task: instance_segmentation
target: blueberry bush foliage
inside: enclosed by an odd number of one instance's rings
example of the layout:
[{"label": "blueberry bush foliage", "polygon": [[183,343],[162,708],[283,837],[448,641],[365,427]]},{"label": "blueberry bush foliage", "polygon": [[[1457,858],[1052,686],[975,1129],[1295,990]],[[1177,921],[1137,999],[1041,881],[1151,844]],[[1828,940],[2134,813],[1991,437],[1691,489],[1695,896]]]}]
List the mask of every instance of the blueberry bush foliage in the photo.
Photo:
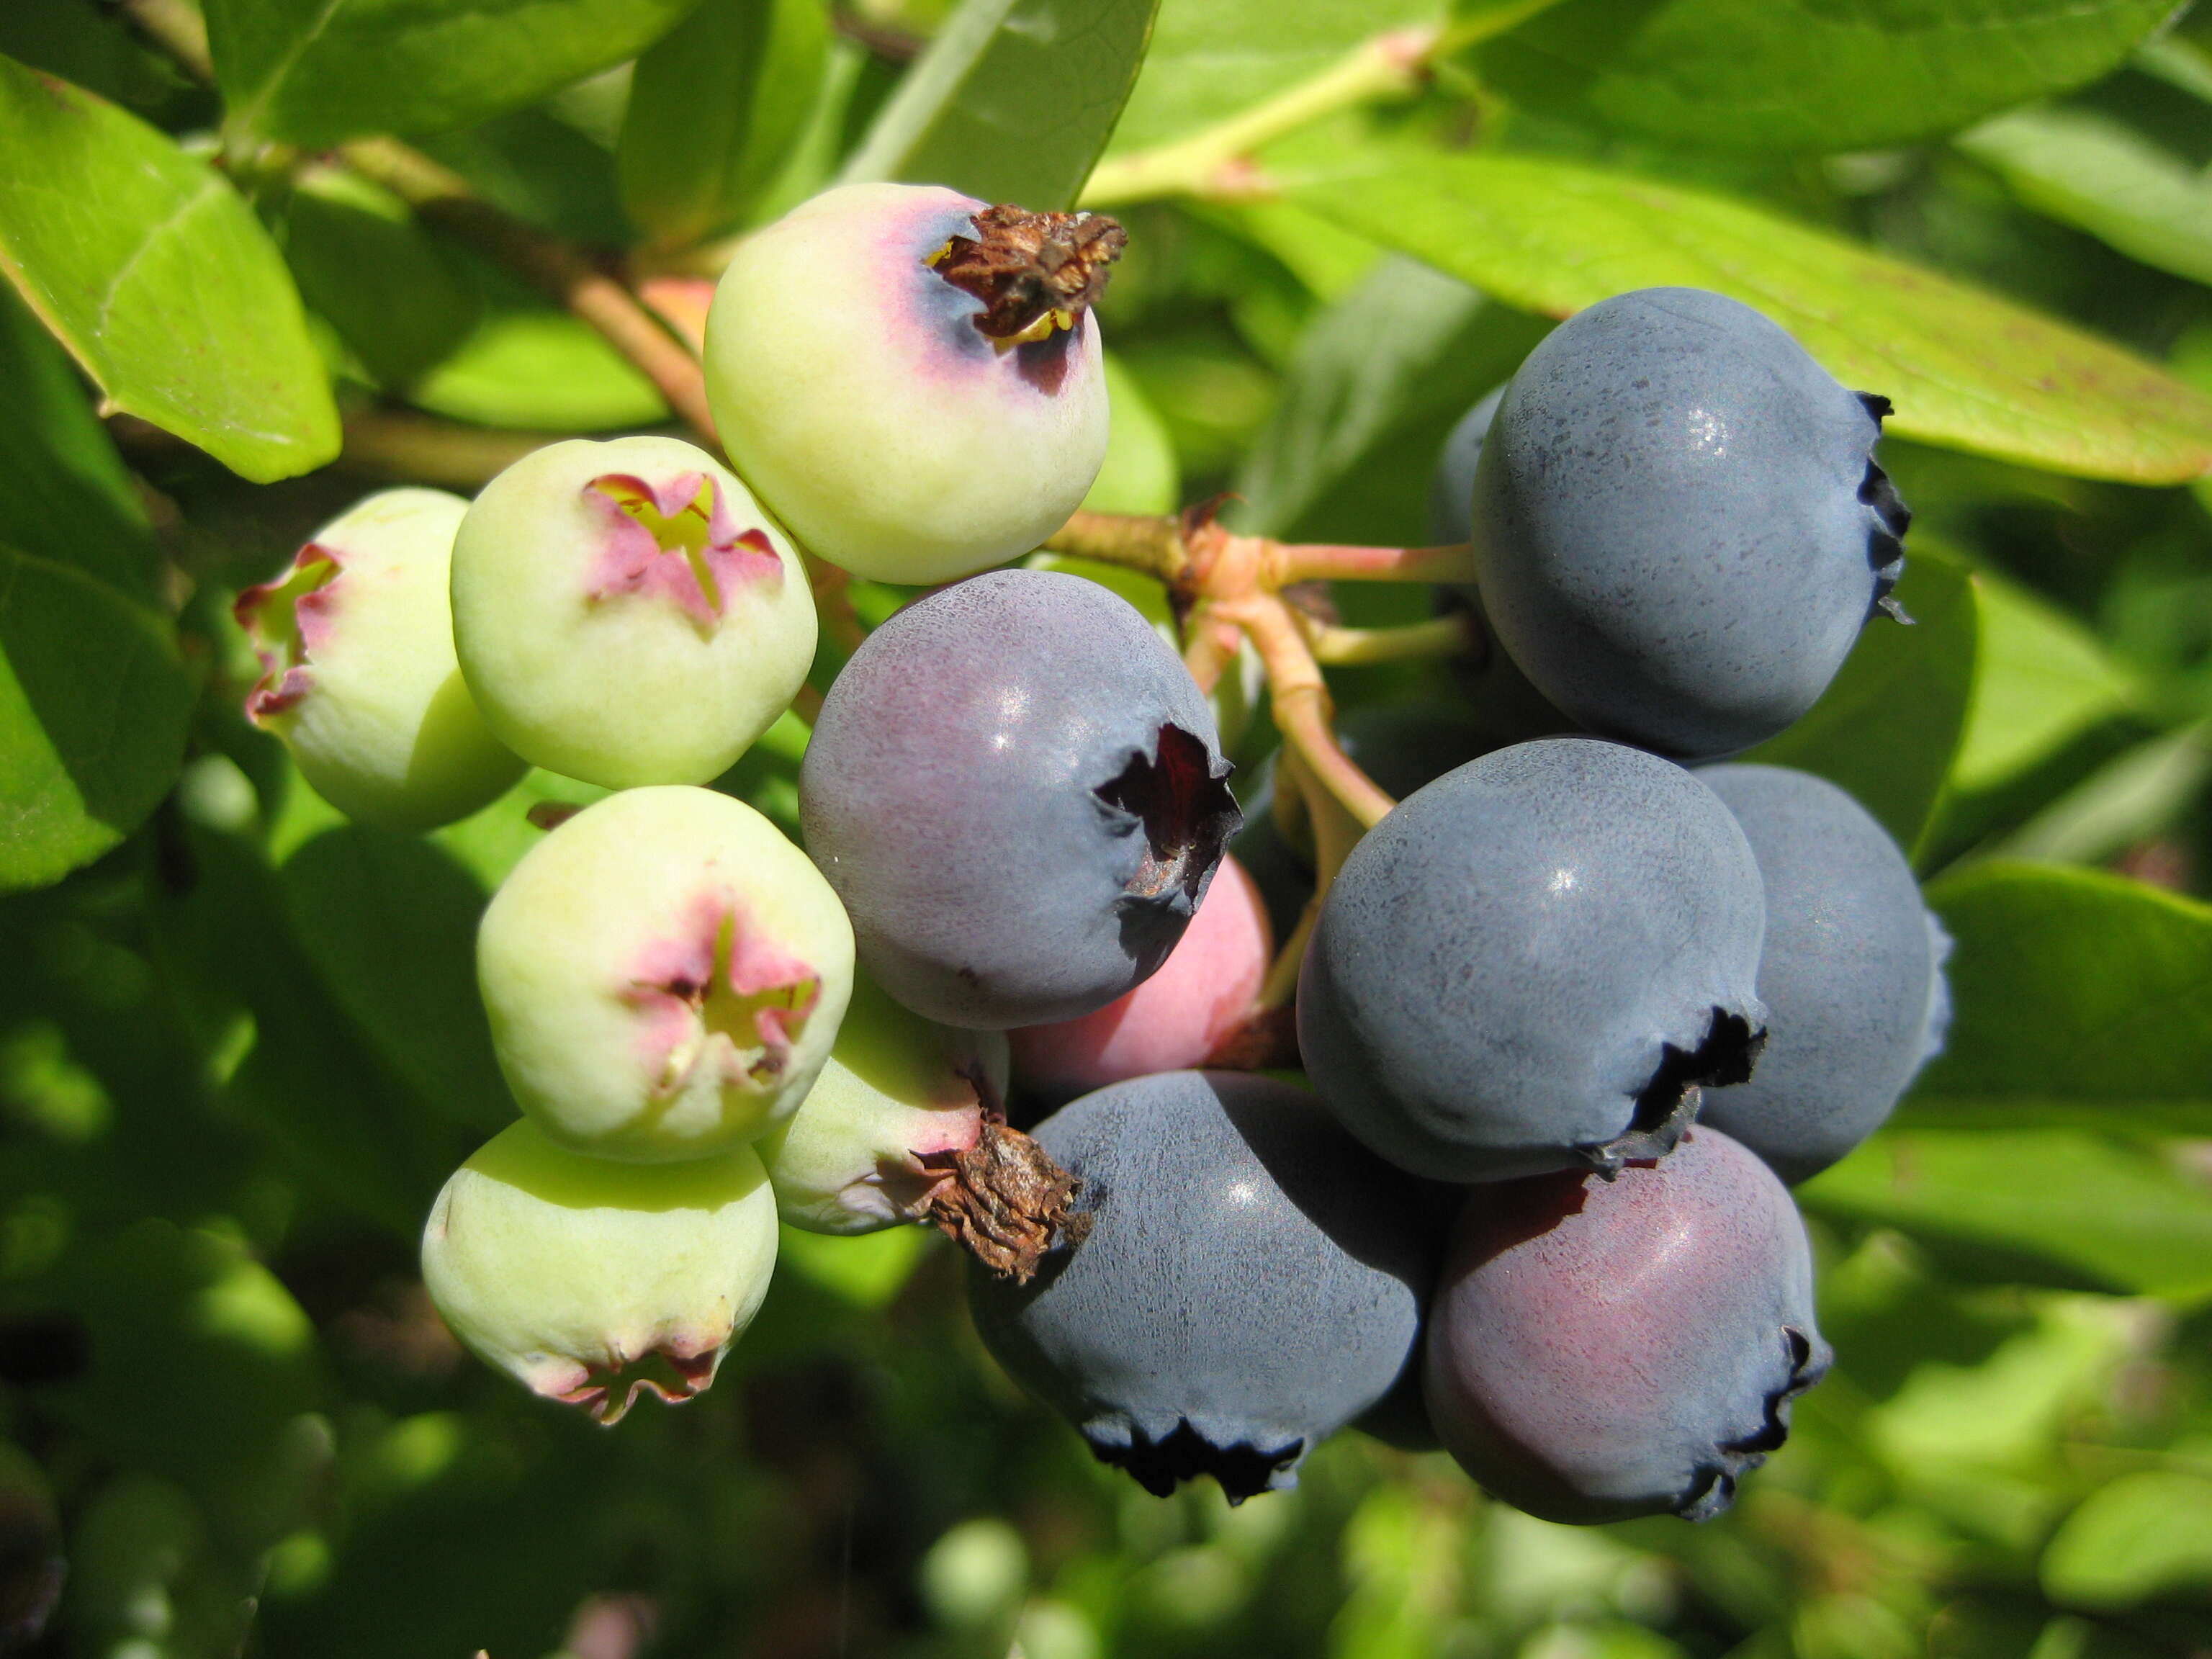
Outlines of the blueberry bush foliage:
[{"label": "blueberry bush foliage", "polygon": [[[46,0],[0,6],[0,1651],[137,1659],[766,1656],[1454,1655],[1473,1659],[2129,1659],[2212,1652],[2212,23],[2160,0]],[[1883,461],[1917,512],[1901,597],[1917,625],[1870,629],[1814,714],[1753,754],[1843,784],[1909,849],[1954,946],[1950,1045],[1875,1139],[1802,1188],[1838,1367],[1799,1407],[1793,1441],[1723,1519],[1563,1528],[1488,1502],[1445,1460],[1347,1432],[1315,1453],[1297,1488],[1231,1509],[1209,1486],[1156,1500],[1095,1463],[982,1352],[945,1242],[915,1228],[848,1242],[788,1232],[765,1307],[704,1399],[598,1427],[465,1358],[425,1298],[415,1241],[446,1174],[512,1117],[474,983],[473,935],[489,891],[586,787],[540,770],[463,823],[413,837],[346,823],[240,712],[257,669],[230,605],[355,498],[395,482],[469,492],[553,438],[703,425],[695,346],[708,289],[738,237],[839,179],[939,181],[989,200],[1111,210],[1131,240],[1100,308],[1115,426],[1091,508],[1154,515],[1222,496],[1235,530],[1307,543],[1417,546],[1444,432],[1561,317],[1630,288],[1691,284],[1752,302],[1844,380],[1894,400]],[[1336,707],[1445,693],[1445,664],[1360,643],[1437,637],[1421,584],[1336,585]],[[794,835],[804,720],[788,716],[719,782]],[[1215,696],[1245,775],[1276,741],[1262,677],[1233,665]],[[854,580],[813,668],[815,689],[911,591]],[[1172,627],[1158,583],[1095,569]]]}]

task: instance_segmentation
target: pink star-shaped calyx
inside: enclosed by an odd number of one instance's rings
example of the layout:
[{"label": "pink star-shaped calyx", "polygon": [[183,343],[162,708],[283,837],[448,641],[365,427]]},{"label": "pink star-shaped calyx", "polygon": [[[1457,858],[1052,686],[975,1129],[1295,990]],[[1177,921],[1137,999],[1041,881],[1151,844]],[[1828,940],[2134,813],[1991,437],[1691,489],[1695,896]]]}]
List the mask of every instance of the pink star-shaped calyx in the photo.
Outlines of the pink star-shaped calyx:
[{"label": "pink star-shaped calyx", "polygon": [[674,932],[647,943],[636,960],[623,998],[641,1015],[640,1045],[657,1097],[682,1093],[704,1067],[712,1067],[719,1087],[766,1093],[779,1086],[793,1047],[819,999],[820,981],[815,971],[769,939],[734,895],[723,889],[699,894]]},{"label": "pink star-shaped calyx", "polygon": [[600,603],[621,595],[647,595],[673,604],[702,629],[710,629],[726,614],[732,596],[748,583],[781,580],[783,565],[763,528],[739,528],[715,479],[695,469],[651,480],[635,474],[607,474],[590,481],[583,494],[604,527],[604,538],[590,571],[587,598]]},{"label": "pink star-shaped calyx", "polygon": [[246,696],[246,713],[258,724],[295,707],[313,686],[312,662],[328,643],[341,598],[343,559],[337,550],[312,541],[301,548],[287,570],[274,580],[242,589],[233,603],[234,616],[251,640],[264,672]]}]

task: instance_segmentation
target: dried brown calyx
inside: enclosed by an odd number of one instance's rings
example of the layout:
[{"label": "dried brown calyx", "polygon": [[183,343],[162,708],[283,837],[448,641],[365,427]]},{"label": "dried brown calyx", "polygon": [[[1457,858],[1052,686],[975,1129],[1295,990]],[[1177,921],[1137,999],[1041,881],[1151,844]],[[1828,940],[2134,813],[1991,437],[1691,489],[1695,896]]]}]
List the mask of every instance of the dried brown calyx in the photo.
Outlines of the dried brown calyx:
[{"label": "dried brown calyx", "polygon": [[975,237],[955,235],[932,264],[943,279],[981,301],[984,309],[973,319],[976,329],[994,340],[1010,343],[1042,337],[1055,326],[1067,327],[1102,295],[1111,266],[1127,246],[1127,233],[1115,219],[1094,213],[1034,213],[1009,204],[984,209],[975,215]]},{"label": "dried brown calyx", "polygon": [[950,1178],[939,1181],[927,1200],[927,1218],[993,1271],[1025,1284],[1034,1276],[1044,1255],[1059,1244],[1077,1244],[1089,1232],[1091,1217],[1071,1207],[1082,1183],[1062,1169],[1029,1135],[987,1119],[973,1147],[922,1155],[918,1161],[926,1168],[946,1172]]}]

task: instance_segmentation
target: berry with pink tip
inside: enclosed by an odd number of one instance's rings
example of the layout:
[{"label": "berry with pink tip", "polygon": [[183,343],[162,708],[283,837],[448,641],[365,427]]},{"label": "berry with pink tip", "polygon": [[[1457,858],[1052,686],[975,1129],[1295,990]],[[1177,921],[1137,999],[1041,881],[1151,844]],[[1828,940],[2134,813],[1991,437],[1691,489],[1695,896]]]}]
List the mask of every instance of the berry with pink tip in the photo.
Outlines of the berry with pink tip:
[{"label": "berry with pink tip", "polygon": [[249,719],[281,738],[305,779],[325,799],[355,819],[399,830],[423,830],[465,817],[496,799],[521,777],[526,763],[495,738],[471,698],[456,661],[447,592],[450,556],[467,503],[443,491],[409,487],[372,495],[315,533],[282,576],[240,592],[234,610],[264,670],[245,704]]},{"label": "berry with pink tip", "polygon": [[904,583],[944,582],[1005,562],[1038,547],[1079,504],[1104,459],[1109,415],[1097,325],[1090,309],[1126,239],[1118,224],[1099,215],[1035,214],[984,204],[938,186],[858,183],[828,191],[742,242],[724,275],[709,315],[704,350],[708,389],[719,434],[738,471],[810,551],[860,576]]},{"label": "berry with pink tip", "polygon": [[665,786],[624,791],[592,805],[553,830],[516,866],[485,910],[477,940],[478,977],[501,1071],[522,1106],[556,1142],[605,1158],[647,1162],[701,1157],[758,1137],[797,1109],[829,1055],[851,992],[854,943],[843,908],[810,861],[756,811],[732,798],[694,787]]},{"label": "berry with pink tip", "polygon": [[478,1150],[447,1183],[434,1204],[421,1243],[423,1280],[444,1321],[471,1351],[544,1397],[580,1407],[605,1425],[618,1420],[641,1390],[677,1404],[710,1386],[721,1358],[761,1305],[777,1255],[775,1205],[757,1156],[747,1146],[672,1165],[638,1166],[583,1156],[556,1146],[528,1120],[515,1123]]},{"label": "berry with pink tip", "polygon": [[454,541],[452,584],[453,636],[467,684],[495,732],[534,764],[607,787],[708,781],[727,769],[792,702],[812,660],[817,629],[811,593],[791,543],[735,477],[697,447],[674,439],[639,435],[604,441],[570,440],[532,453],[493,479],[470,507]]},{"label": "berry with pink tip", "polygon": [[1015,1076],[1021,1085],[1050,1098],[1063,1099],[1125,1079],[1201,1066],[1249,1018],[1267,969],[1273,946],[1264,900],[1250,875],[1226,854],[1182,938],[1158,971],[1125,995],[1091,1013],[1072,1020],[1014,1030],[1009,1034]]},{"label": "berry with pink tip", "polygon": [[860,1234],[928,1218],[932,1194],[951,1176],[954,1158],[974,1149],[1003,1098],[1007,1079],[1006,1039],[998,1033],[967,1031],[934,1024],[905,1009],[863,977],[858,980],[830,1059],[795,1115],[757,1143],[785,1221],[811,1231],[841,1235]]}]

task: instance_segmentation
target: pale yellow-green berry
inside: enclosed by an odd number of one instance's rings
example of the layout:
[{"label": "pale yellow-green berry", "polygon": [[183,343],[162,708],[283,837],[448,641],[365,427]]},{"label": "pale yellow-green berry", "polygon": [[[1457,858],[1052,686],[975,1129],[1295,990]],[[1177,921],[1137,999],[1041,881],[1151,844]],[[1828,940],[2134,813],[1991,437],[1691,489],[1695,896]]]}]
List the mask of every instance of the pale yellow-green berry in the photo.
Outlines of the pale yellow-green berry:
[{"label": "pale yellow-green berry", "polygon": [[308,784],[349,817],[387,828],[416,831],[454,821],[491,802],[520,779],[526,764],[495,737],[473,702],[457,665],[448,601],[448,562],[467,502],[440,490],[404,487],[372,495],[316,532],[282,576],[240,593],[234,608],[260,658],[264,672],[246,702],[250,719],[282,738]]},{"label": "pale yellow-green berry", "polygon": [[859,980],[830,1059],[795,1115],[758,1144],[785,1221],[811,1231],[857,1235],[921,1218],[931,1191],[950,1175],[950,1157],[975,1146],[986,1114],[1000,1110],[1007,1081],[1007,1041],[1003,1033],[964,1031],[935,1024],[903,1008],[864,978]]},{"label": "pale yellow-green berry", "polygon": [[938,186],[862,183],[827,191],[740,243],[720,282],[708,319],[703,360],[716,428],[739,472],[808,550],[859,575],[902,583],[935,583],[968,574],[1030,552],[1061,526],[1082,500],[1104,459],[1109,416],[1097,319],[1088,310],[1042,321],[1036,338],[993,340],[975,325],[983,301],[946,280],[934,264],[956,236],[974,237],[979,202]]},{"label": "pale yellow-green berry", "polygon": [[747,1146],[676,1164],[642,1166],[590,1158],[558,1147],[526,1120],[515,1123],[477,1151],[448,1181],[434,1202],[422,1241],[424,1285],[447,1325],[471,1351],[545,1397],[582,1407],[605,1424],[618,1420],[641,1389],[676,1403],[709,1387],[721,1358],[761,1305],[777,1255],[775,1205],[757,1156]]},{"label": "pale yellow-green berry", "polygon": [[551,444],[514,463],[484,488],[463,520],[453,549],[452,592],[454,641],[470,689],[495,732],[534,764],[606,787],[709,781],[729,767],[793,701],[813,659],[817,624],[804,570],[789,539],[738,480],[698,447],[672,438],[639,436]]},{"label": "pale yellow-green berry", "polygon": [[756,1138],[796,1109],[829,1055],[851,992],[854,946],[849,922],[836,896],[809,860],[757,811],[732,798],[696,787],[664,786],[623,791],[595,803],[553,830],[517,865],[486,908],[477,941],[478,980],[501,1070],[521,1106],[556,1141],[605,1158],[648,1162],[701,1157]]}]

